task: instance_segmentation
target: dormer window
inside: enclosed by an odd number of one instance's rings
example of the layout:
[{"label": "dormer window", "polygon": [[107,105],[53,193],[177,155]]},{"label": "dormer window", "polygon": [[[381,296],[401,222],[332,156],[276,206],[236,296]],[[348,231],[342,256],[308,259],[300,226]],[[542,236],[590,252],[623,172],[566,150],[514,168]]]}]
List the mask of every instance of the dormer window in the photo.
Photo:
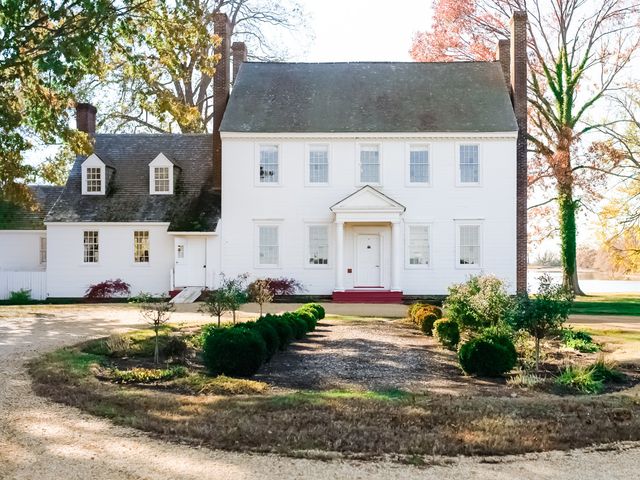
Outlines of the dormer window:
[{"label": "dormer window", "polygon": [[174,176],[174,169],[175,165],[163,154],[161,153],[149,164],[150,180],[150,194],[162,195],[173,194]]},{"label": "dormer window", "polygon": [[96,155],[92,153],[82,164],[82,195],[104,195],[107,177],[106,174],[106,164]]}]

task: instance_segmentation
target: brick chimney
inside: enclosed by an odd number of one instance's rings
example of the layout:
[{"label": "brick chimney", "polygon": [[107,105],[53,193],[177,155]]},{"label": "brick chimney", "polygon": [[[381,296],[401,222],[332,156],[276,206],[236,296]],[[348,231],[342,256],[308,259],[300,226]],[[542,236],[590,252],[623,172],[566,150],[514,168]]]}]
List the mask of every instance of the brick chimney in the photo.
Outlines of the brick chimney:
[{"label": "brick chimney", "polygon": [[511,88],[512,101],[516,119],[518,124],[517,150],[516,157],[516,186],[517,204],[516,211],[517,257],[516,288],[518,292],[526,292],[527,284],[527,188],[528,184],[527,173],[527,71],[528,64],[527,59],[527,13],[522,11],[515,11],[510,22],[510,64],[508,80]]},{"label": "brick chimney", "polygon": [[222,147],[220,133],[220,127],[229,96],[230,84],[230,46],[231,26],[227,15],[223,13],[217,13],[214,18],[214,33],[221,37],[222,41],[218,51],[222,56],[216,67],[214,78],[213,94],[214,100],[213,137],[213,150],[214,188],[221,190]]},{"label": "brick chimney", "polygon": [[90,134],[95,134],[96,126],[96,117],[97,111],[96,107],[88,103],[76,103],[76,126],[77,130]]},{"label": "brick chimney", "polygon": [[244,42],[233,42],[231,48],[232,52],[233,70],[233,83],[235,83],[239,69],[242,63],[247,61],[247,50],[246,46]]},{"label": "brick chimney", "polygon": [[510,59],[510,49],[511,47],[509,39],[500,39],[496,48],[496,60],[500,62],[502,69],[506,82],[510,90],[510,70],[511,66]]}]

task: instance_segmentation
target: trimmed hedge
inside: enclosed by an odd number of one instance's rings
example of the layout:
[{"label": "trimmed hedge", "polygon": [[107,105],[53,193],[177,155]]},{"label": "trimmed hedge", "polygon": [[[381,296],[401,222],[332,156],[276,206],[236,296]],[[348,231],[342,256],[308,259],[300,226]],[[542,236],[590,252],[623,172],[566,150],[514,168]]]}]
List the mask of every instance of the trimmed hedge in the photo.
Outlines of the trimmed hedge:
[{"label": "trimmed hedge", "polygon": [[517,354],[513,343],[511,339],[508,335],[495,333],[487,333],[470,340],[461,346],[458,355],[460,364],[465,373],[491,377],[501,376],[514,368],[517,361]]},{"label": "trimmed hedge", "polygon": [[278,349],[284,350],[291,341],[304,338],[307,333],[314,330],[319,319],[324,317],[324,310],[319,304],[306,304],[294,312],[287,312],[281,315],[268,314],[253,322],[246,322],[232,326],[219,328],[212,325],[205,326],[203,330],[203,355],[204,363],[212,374],[217,375],[237,376],[246,377],[255,374],[263,363],[271,358]]},{"label": "trimmed hedge", "polygon": [[460,331],[457,322],[447,318],[442,318],[434,322],[433,333],[434,337],[444,346],[451,349],[455,349],[460,340]]},{"label": "trimmed hedge", "polygon": [[419,328],[427,335],[432,335],[434,325],[435,321],[442,318],[442,311],[439,307],[432,305],[418,302],[411,305],[408,310],[408,316],[416,325]]}]

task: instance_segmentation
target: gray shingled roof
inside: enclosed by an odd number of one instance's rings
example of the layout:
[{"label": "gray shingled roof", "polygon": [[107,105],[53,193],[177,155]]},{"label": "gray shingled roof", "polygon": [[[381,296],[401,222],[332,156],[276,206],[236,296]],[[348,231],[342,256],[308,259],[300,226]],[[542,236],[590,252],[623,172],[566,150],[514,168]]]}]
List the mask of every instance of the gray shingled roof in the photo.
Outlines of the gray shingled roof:
[{"label": "gray shingled roof", "polygon": [[43,221],[47,213],[51,208],[65,187],[58,186],[42,185],[30,185],[29,187],[33,196],[34,204],[32,209],[16,205],[6,201],[0,201],[0,230],[44,230],[45,228]]},{"label": "gray shingled roof", "polygon": [[220,130],[228,132],[488,132],[517,131],[517,126],[505,80],[499,62],[404,63],[391,62],[387,63],[248,63],[241,65]]},{"label": "gray shingled roof", "polygon": [[[81,164],[87,157],[78,157],[72,169],[64,191],[46,218],[46,222],[170,222],[169,231],[214,231],[220,215],[220,194],[213,189],[213,146],[211,134],[165,135],[159,134],[97,134],[95,138],[94,153],[115,169],[107,187],[106,195],[81,195]],[[174,195],[150,195],[149,190],[149,165],[161,152],[178,167],[174,171]]]}]

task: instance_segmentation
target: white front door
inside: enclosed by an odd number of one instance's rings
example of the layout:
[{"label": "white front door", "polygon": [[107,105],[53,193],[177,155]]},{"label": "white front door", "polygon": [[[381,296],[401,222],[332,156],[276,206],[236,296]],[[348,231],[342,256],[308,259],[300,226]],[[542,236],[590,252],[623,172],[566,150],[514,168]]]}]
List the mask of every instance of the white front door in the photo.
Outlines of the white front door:
[{"label": "white front door", "polygon": [[356,249],[356,287],[381,287],[381,243],[379,234],[357,234]]},{"label": "white front door", "polygon": [[200,286],[204,288],[206,277],[206,237],[175,237],[174,243],[175,247],[174,253],[175,259],[174,282],[176,287]]}]

